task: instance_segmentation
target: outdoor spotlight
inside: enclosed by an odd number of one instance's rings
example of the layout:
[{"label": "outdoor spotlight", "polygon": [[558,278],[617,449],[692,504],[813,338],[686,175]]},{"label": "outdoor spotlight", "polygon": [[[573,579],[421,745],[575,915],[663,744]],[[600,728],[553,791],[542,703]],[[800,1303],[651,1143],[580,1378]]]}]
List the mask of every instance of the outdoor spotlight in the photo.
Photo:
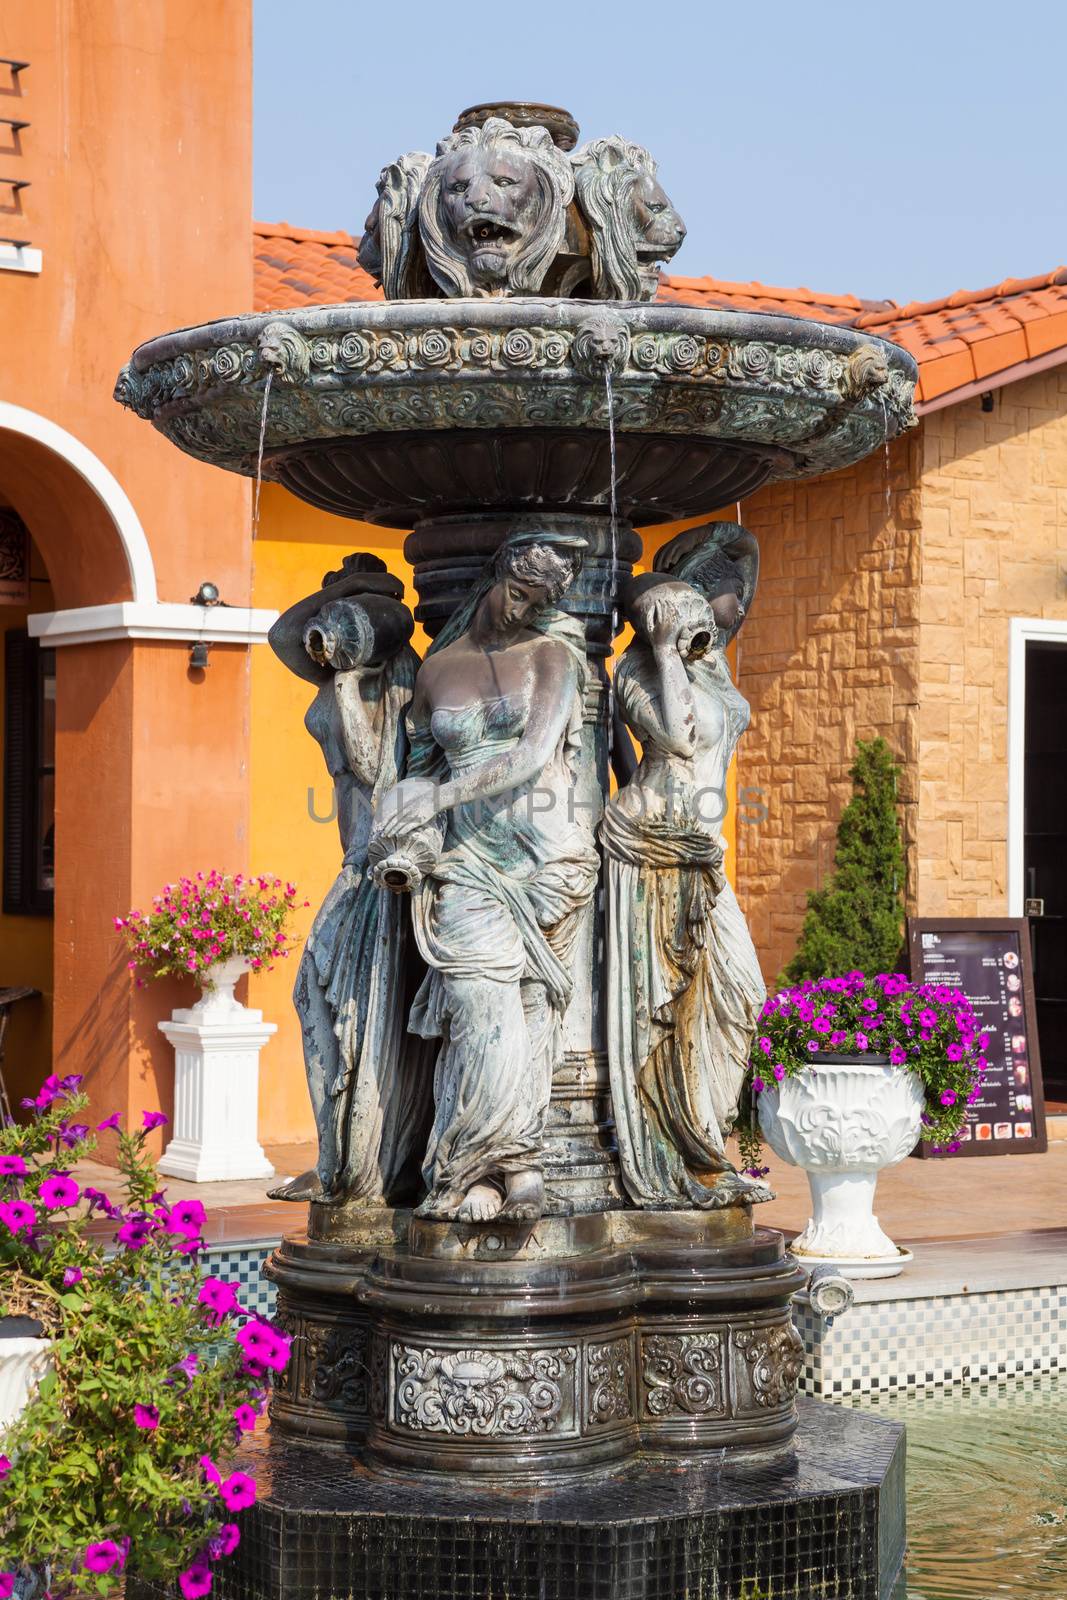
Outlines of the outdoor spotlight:
[{"label": "outdoor spotlight", "polygon": [[191,597],[190,603],[204,607],[209,607],[222,604],[217,586],[209,581],[203,581],[200,586],[195,596]]},{"label": "outdoor spotlight", "polygon": [[836,1267],[827,1264],[815,1268],[809,1280],[808,1291],[809,1300],[813,1308],[828,1327],[832,1325],[835,1317],[847,1311],[853,1303],[854,1291],[851,1284]]},{"label": "outdoor spotlight", "polygon": [[982,392],[980,399],[981,409],[983,413],[992,413],[994,409],[994,397],[991,391]]},{"label": "outdoor spotlight", "polygon": [[209,664],[209,644],[203,640],[198,640],[190,646],[189,665],[190,669],[206,669]]}]

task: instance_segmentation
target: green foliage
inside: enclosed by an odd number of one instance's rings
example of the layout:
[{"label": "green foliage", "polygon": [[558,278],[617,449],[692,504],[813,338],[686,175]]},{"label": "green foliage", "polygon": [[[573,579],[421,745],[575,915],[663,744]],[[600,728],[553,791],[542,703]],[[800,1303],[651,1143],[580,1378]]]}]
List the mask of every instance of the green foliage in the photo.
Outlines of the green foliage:
[{"label": "green foliage", "polygon": [[796,953],[783,974],[783,981],[795,983],[858,968],[871,974],[899,970],[903,939],[905,858],[897,810],[898,768],[887,742],[880,738],[867,742],[860,741],[850,774],[857,789],[839,821],[833,874],[826,887],[808,894],[808,908]]},{"label": "green foliage", "polygon": [[[166,1205],[144,1145],[148,1130],[166,1119],[147,1113],[144,1130],[119,1136],[122,1204],[91,1188],[83,1194],[65,1169],[95,1148],[95,1139],[77,1118],[88,1106],[74,1079],[51,1079],[41,1088],[29,1125],[8,1124],[0,1133],[0,1312],[34,1314],[51,1340],[51,1370],[0,1443],[0,1596],[20,1569],[47,1572],[53,1593],[106,1595],[120,1588],[127,1561],[144,1577],[179,1583],[190,1598],[209,1589],[211,1564],[230,1553],[240,1539],[231,1508],[254,1500],[254,1483],[241,1475],[224,1479],[213,1463],[231,1456],[243,1430],[250,1430],[266,1402],[267,1367],[283,1368],[289,1347],[282,1333],[240,1314],[233,1286],[205,1277],[199,1264],[204,1208],[195,1200]],[[94,1210],[111,1219],[114,1242],[104,1244],[85,1226]]]}]

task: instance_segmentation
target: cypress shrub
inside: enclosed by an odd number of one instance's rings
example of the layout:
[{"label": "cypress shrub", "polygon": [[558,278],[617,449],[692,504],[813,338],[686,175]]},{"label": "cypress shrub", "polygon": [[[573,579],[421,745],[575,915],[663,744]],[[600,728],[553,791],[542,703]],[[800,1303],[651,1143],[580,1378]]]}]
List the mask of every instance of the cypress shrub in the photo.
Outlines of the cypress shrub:
[{"label": "cypress shrub", "polygon": [[856,789],[839,822],[833,872],[827,886],[808,894],[808,907],[796,953],[782,975],[784,981],[794,983],[858,970],[870,975],[900,970],[903,955],[904,885],[905,857],[897,804],[899,768],[887,743],[880,737],[868,742],[860,741],[850,775]]}]

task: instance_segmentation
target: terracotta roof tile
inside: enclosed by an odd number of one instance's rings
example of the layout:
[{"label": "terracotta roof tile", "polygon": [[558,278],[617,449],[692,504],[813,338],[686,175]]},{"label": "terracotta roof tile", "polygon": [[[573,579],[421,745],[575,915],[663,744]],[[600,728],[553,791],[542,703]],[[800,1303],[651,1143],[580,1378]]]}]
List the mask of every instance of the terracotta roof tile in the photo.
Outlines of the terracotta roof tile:
[{"label": "terracotta roof tile", "polygon": [[[669,303],[791,315],[863,329],[899,343],[915,357],[921,370],[917,401],[927,404],[955,390],[989,379],[1061,350],[1067,362],[1067,266],[1050,273],[1001,283],[978,291],[961,290],[940,299],[906,304],[766,285],[759,282],[739,283],[708,277],[663,276],[658,299]],[[381,299],[381,293],[358,264],[355,238],[347,232],[304,229],[283,223],[253,225],[255,309],[281,311],[298,305]]]}]

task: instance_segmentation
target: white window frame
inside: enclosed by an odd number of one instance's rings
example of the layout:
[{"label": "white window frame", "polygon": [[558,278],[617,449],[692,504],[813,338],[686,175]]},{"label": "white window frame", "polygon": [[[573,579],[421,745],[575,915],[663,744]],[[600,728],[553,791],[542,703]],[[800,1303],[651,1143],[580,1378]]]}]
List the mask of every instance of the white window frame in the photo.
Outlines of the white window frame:
[{"label": "white window frame", "polygon": [[1008,914],[1013,917],[1023,917],[1026,894],[1024,853],[1026,666],[1027,644],[1031,642],[1067,644],[1067,619],[1016,618],[1010,620],[1008,724],[1008,835],[1007,841],[1008,891]]}]

